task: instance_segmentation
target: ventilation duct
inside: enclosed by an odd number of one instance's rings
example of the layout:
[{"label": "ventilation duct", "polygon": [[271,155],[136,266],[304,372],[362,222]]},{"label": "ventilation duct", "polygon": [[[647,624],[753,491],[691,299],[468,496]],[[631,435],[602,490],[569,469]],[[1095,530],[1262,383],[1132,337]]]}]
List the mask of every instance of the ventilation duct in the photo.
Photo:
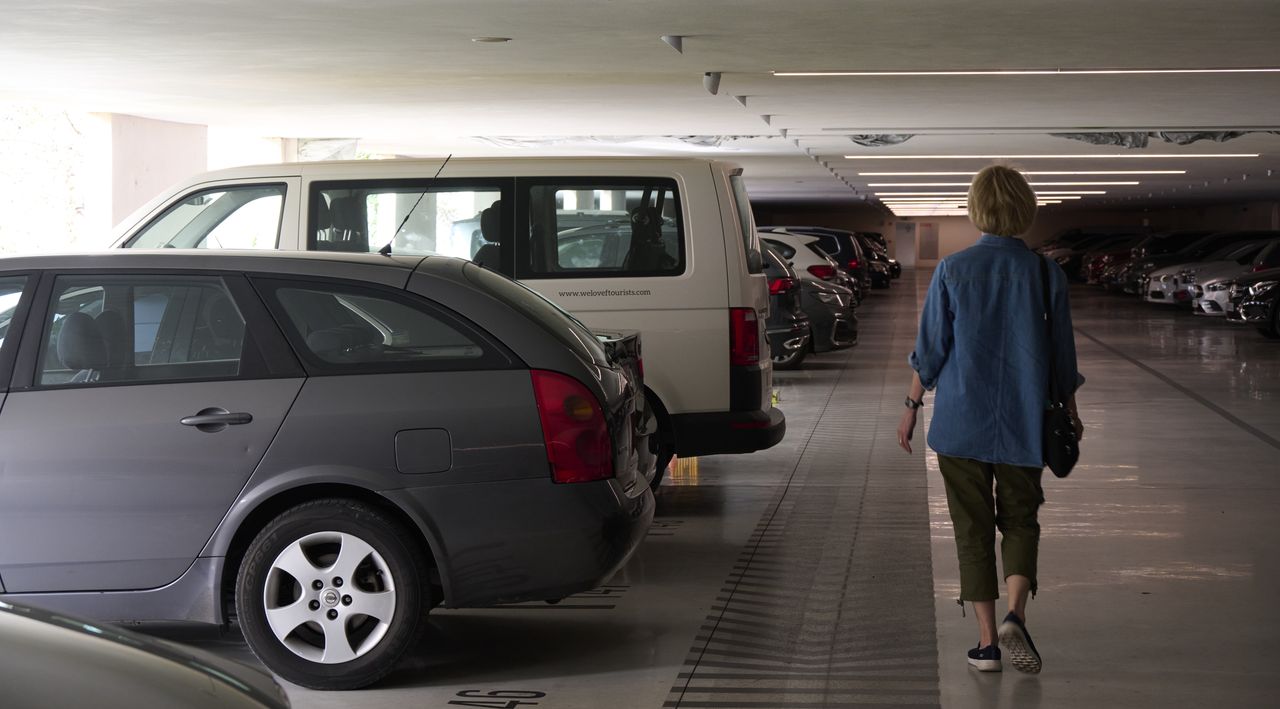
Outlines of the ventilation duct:
[{"label": "ventilation duct", "polygon": [[880,147],[896,145],[903,143],[911,139],[915,135],[911,134],[863,134],[849,136],[850,140],[856,144],[866,147]]},{"label": "ventilation duct", "polygon": [[1152,139],[1158,140],[1178,145],[1187,145],[1204,140],[1208,140],[1221,143],[1229,141],[1251,133],[1267,133],[1276,134],[1276,131],[1203,131],[1199,132],[1093,132],[1071,133],[1051,133],[1052,136],[1081,141],[1095,145],[1112,145],[1135,149],[1146,148]]}]

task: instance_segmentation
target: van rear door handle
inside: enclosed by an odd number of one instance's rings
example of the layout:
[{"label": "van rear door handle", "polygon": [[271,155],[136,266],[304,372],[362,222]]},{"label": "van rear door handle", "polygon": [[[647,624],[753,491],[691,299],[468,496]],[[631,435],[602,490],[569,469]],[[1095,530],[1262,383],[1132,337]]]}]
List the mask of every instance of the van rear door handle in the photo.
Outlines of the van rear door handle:
[{"label": "van rear door handle", "polygon": [[195,427],[199,430],[205,432],[217,432],[223,430],[229,425],[243,425],[251,423],[253,419],[252,414],[245,412],[229,412],[221,408],[214,407],[201,410],[195,415],[185,417],[179,420],[182,425]]}]

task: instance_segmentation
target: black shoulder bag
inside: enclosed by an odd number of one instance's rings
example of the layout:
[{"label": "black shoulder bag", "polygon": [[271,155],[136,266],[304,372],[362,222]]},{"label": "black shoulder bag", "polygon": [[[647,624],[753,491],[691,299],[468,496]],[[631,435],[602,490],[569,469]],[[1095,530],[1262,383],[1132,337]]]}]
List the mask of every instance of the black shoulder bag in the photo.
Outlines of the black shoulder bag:
[{"label": "black shoulder bag", "polygon": [[1049,380],[1047,405],[1043,419],[1042,442],[1044,463],[1057,477],[1062,478],[1070,474],[1079,457],[1079,446],[1075,430],[1075,424],[1062,393],[1059,389],[1055,363],[1056,358],[1053,343],[1052,309],[1051,304],[1050,275],[1046,258],[1040,257],[1040,268],[1043,291],[1044,318],[1049,346]]}]

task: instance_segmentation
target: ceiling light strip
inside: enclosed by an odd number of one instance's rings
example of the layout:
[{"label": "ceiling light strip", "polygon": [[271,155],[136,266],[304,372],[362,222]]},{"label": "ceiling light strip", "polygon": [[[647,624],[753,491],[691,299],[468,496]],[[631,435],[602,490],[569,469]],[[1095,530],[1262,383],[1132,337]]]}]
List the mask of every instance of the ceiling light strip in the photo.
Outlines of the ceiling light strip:
[{"label": "ceiling light strip", "polygon": [[[1131,186],[1140,185],[1140,181],[1066,181],[1062,182],[1034,182],[1028,183],[1033,187],[1076,186]],[[960,182],[928,182],[924,183],[868,183],[868,187],[968,187],[970,183]]]},{"label": "ceiling light strip", "polygon": [[1280,73],[1280,67],[1220,67],[1216,68],[1189,68],[1083,69],[1062,68],[1001,70],[919,70],[853,71],[771,71],[774,77],[870,77],[983,76],[1049,76],[1072,75],[1152,75],[1213,74],[1255,74]]},{"label": "ceiling light strip", "polygon": [[[1033,176],[1084,176],[1095,175],[1099,176],[1122,175],[1175,175],[1186,174],[1187,170],[1101,170],[1099,171],[1020,171],[1022,175]],[[901,171],[903,172],[857,172],[858,176],[893,177],[937,177],[970,176],[976,175],[978,171],[945,171],[923,172]]]},{"label": "ceiling light strip", "polygon": [[[877,192],[873,194],[878,197],[900,197],[913,196],[936,197],[961,196],[967,196],[968,192],[943,192],[919,191],[917,192]],[[1108,193],[1104,190],[1040,190],[1035,193],[1041,195],[1100,195]]]},{"label": "ceiling light strip", "polygon": [[1121,154],[1108,153],[1104,154],[1053,154],[991,155],[844,155],[847,160],[916,160],[977,159],[988,160],[1011,159],[1137,159],[1222,158],[1258,158],[1260,153],[1224,154],[1168,154],[1164,153],[1130,154]]}]

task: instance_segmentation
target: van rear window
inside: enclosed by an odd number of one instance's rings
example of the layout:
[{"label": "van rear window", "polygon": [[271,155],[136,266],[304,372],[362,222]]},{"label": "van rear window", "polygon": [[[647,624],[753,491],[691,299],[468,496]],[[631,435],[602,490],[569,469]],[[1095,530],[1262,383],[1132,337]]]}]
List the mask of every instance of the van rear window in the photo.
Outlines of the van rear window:
[{"label": "van rear window", "polygon": [[680,195],[675,180],[658,178],[604,178],[533,178],[521,181],[521,189],[526,191],[528,224],[516,228],[523,235],[516,259],[516,273],[519,278],[582,278],[678,276],[685,271],[686,247]]},{"label": "van rear window", "polygon": [[736,211],[742,232],[748,272],[753,274],[763,272],[763,261],[760,251],[760,242],[745,185],[741,174],[737,174],[730,177]]}]

